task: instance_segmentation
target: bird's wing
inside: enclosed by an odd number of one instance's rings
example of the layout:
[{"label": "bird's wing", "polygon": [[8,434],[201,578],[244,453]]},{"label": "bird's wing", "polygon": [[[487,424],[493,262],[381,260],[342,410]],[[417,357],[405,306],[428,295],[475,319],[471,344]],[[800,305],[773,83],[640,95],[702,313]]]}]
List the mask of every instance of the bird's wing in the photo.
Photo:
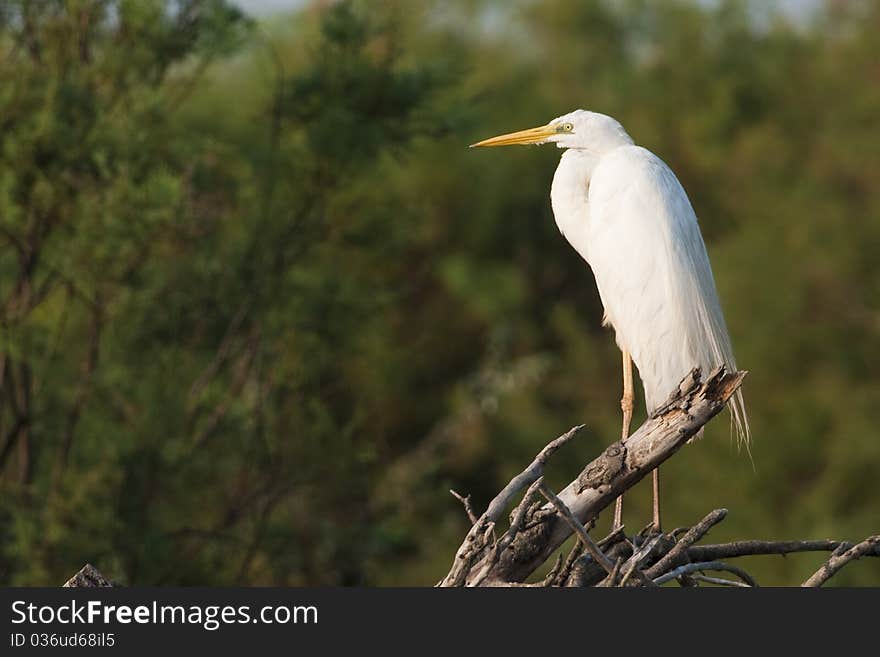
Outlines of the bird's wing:
[{"label": "bird's wing", "polygon": [[[608,321],[615,328],[619,345],[630,352],[643,380],[648,409],[652,410],[664,401],[689,370],[698,365],[704,374],[721,364],[736,372],[736,364],[705,247],[693,209],[681,184],[668,166],[647,150],[636,146],[627,146],[616,150],[602,159],[594,171],[589,190],[589,234],[587,259],[593,269]],[[748,421],[742,395],[738,390],[730,404],[737,435],[746,442],[749,437]]]}]

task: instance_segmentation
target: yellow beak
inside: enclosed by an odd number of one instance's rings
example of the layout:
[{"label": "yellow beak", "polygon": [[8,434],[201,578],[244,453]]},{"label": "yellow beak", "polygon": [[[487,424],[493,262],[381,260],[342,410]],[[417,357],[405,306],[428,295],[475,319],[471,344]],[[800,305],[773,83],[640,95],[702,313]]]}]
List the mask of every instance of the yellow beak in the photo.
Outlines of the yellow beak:
[{"label": "yellow beak", "polygon": [[546,125],[538,127],[502,135],[483,140],[470,145],[471,148],[476,147],[486,147],[503,146],[521,144],[532,144],[544,142],[548,137],[558,134],[556,128],[550,125]]}]

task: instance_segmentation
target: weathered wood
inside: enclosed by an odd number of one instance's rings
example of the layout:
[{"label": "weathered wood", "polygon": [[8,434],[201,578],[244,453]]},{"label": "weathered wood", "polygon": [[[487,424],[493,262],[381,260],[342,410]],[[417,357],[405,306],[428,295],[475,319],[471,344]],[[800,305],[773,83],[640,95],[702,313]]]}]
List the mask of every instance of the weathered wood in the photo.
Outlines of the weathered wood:
[{"label": "weathered wood", "polygon": [[[524,488],[532,484],[542,476],[544,466],[552,454],[576,435],[583,429],[583,424],[573,428],[544,447],[529,466],[521,473],[513,478],[492,501],[481,517],[474,523],[456,554],[452,567],[447,575],[438,585],[446,587],[467,585],[466,576],[473,571],[472,567],[477,559],[482,559],[483,565],[474,573],[475,579],[478,573],[488,573],[486,560],[498,558],[498,544],[488,539],[493,535],[495,525],[517,493]],[[509,529],[506,535],[512,537],[512,533]]]},{"label": "weathered wood", "polygon": [[809,578],[801,585],[805,587],[819,587],[823,584],[847,564],[864,556],[877,554],[877,550],[880,549],[880,534],[868,538],[845,551],[840,548],[833,553],[826,563],[822,566]]},{"label": "weathered wood", "polygon": [[660,560],[647,571],[646,575],[651,578],[656,578],[661,574],[680,563],[679,557],[683,557],[687,560],[687,549],[708,533],[709,529],[723,520],[727,515],[727,509],[718,509],[709,514],[695,526],[685,533],[675,546]]},{"label": "weathered wood", "polygon": [[[784,555],[792,553],[807,552],[833,552],[842,546],[844,550],[853,547],[851,543],[835,540],[826,539],[822,540],[803,540],[781,541],[755,540],[742,540],[721,544],[699,545],[692,546],[687,549],[687,561],[712,561],[746,556],[765,555]],[[880,545],[878,545],[867,555],[880,556]]]},{"label": "weathered wood", "polygon": [[542,495],[552,504],[568,523],[586,550],[593,558],[598,563],[603,567],[610,576],[614,570],[615,566],[604,554],[595,543],[581,523],[576,519],[562,502],[547,486],[543,484],[540,488]]},{"label": "weathered wood", "polygon": [[[620,527],[596,544],[588,534],[598,514],[614,500],[677,451],[719,412],[741,383],[746,372],[727,373],[719,367],[701,383],[699,370],[691,371],[668,401],[627,440],[614,442],[559,494],[553,493],[543,482],[544,467],[549,456],[583,427],[577,427],[550,443],[523,472],[513,478],[478,519],[474,514],[469,499],[455,494],[463,503],[473,523],[448,574],[439,586],[654,586],[675,580],[684,586],[712,585],[752,587],[758,584],[745,570],[722,560],[741,556],[812,551],[834,551],[829,560],[804,585],[819,586],[850,562],[862,556],[880,557],[880,537],[874,536],[856,545],[832,540],[794,541],[736,541],[732,543],[700,546],[695,544],[728,515],[726,509],[715,509],[694,526],[676,529],[670,534],[657,533],[652,524],[630,539]],[[531,585],[522,583],[558,549],[574,530],[579,540],[565,561],[559,555],[553,568],[542,581]],[[528,491],[512,513],[508,529],[497,539],[495,526],[518,493],[528,486]],[[740,581],[706,575],[703,571],[732,572]],[[538,490],[549,500],[547,505],[532,501]]]},{"label": "weathered wood", "polygon": [[114,583],[106,579],[95,567],[90,564],[86,564],[73,576],[64,583],[63,587],[93,588],[114,587]]},{"label": "weathered wood", "polygon": [[692,573],[707,571],[715,571],[728,572],[733,574],[740,578],[745,585],[749,587],[757,587],[755,580],[744,570],[736,566],[719,561],[701,562],[685,564],[665,573],[654,580],[655,585],[660,585],[677,578]]},{"label": "weathered wood", "polygon": [[[557,496],[581,524],[588,525],[606,506],[671,456],[720,411],[742,382],[746,372],[727,373],[719,367],[702,383],[699,370],[695,369],[685,377],[675,394],[627,440],[614,442]],[[539,509],[503,553],[498,555],[489,543],[480,545],[476,537],[484,534],[488,522],[477,522],[460,549],[449,575],[443,580],[442,585],[473,585],[474,581],[462,576],[464,570],[485,573],[486,579],[507,582],[521,582],[537,569],[572,534],[572,527],[552,504],[548,503]],[[509,492],[514,482],[535,480],[537,468],[534,463],[514,479],[502,492]],[[510,496],[499,495],[490,507],[496,520],[498,502],[508,502]],[[485,563],[490,559],[494,562],[486,572]]]}]

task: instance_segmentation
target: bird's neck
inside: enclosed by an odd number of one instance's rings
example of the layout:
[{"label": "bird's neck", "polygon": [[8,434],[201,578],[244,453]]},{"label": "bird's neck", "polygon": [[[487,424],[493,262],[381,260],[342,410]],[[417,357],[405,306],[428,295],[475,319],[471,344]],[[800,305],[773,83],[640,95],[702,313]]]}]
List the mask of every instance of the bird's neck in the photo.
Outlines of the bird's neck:
[{"label": "bird's neck", "polygon": [[585,236],[589,219],[589,187],[592,174],[600,158],[595,154],[581,149],[570,149],[563,153],[555,173],[551,189],[551,202],[556,223],[560,231],[573,246],[585,257]]}]

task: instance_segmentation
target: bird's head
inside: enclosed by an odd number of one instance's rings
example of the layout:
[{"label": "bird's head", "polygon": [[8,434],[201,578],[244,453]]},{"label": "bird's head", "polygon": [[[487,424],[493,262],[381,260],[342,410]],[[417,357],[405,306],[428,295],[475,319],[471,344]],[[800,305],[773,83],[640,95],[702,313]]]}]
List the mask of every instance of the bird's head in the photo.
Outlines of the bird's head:
[{"label": "bird's head", "polygon": [[506,134],[486,139],[471,145],[471,147],[503,146],[521,144],[537,144],[554,143],[560,148],[587,150],[599,154],[614,147],[634,143],[621,124],[610,116],[579,109],[556,118],[543,126]]}]

